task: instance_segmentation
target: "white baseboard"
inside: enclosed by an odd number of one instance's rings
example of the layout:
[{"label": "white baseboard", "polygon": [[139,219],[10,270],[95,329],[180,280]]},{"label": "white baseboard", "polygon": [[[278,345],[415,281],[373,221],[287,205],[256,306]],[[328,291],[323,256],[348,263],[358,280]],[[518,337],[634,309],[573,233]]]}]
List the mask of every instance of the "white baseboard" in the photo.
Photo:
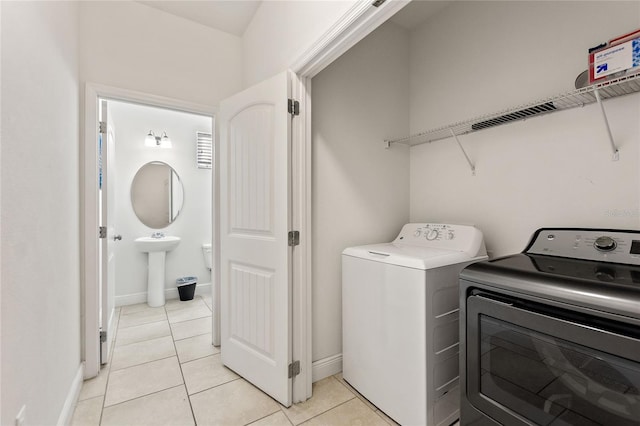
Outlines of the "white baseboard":
[{"label": "white baseboard", "polygon": [[57,422],[58,426],[70,425],[72,418],[80,393],[83,384],[84,370],[84,363],[81,363],[72,382],[72,383]]},{"label": "white baseboard", "polygon": [[329,357],[312,362],[312,382],[318,381],[330,376],[342,372],[342,354],[338,354]]},{"label": "white baseboard", "polygon": [[[127,295],[115,296],[115,306],[118,307],[141,303],[145,303],[147,300],[147,292],[136,293]],[[196,284],[195,295],[211,296],[211,283]],[[178,288],[172,288],[170,289],[165,289],[165,299],[167,300],[179,298]]]}]

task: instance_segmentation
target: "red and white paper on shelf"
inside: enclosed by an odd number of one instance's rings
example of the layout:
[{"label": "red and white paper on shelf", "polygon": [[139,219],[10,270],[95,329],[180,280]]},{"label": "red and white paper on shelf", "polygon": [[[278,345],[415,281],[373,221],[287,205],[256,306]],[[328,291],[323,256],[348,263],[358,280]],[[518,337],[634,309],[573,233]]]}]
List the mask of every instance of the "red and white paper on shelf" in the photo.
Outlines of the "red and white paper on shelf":
[{"label": "red and white paper on shelf", "polygon": [[635,31],[616,38],[609,41],[606,46],[589,54],[589,83],[591,84],[604,81],[611,76],[619,77],[619,73],[631,70],[635,71],[640,70],[640,30]]}]

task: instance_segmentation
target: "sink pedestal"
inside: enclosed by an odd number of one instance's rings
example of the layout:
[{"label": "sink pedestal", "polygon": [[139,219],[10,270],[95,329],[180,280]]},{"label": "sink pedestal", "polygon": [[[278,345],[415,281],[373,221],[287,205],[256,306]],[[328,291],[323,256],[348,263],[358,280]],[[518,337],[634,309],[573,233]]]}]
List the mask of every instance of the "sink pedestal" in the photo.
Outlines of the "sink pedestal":
[{"label": "sink pedestal", "polygon": [[148,272],[147,295],[147,302],[150,307],[159,307],[165,305],[165,264],[166,252],[172,250],[177,247],[180,241],[180,237],[170,236],[160,237],[162,238],[146,237],[140,237],[135,240],[135,244],[140,251],[148,253]]},{"label": "sink pedestal", "polygon": [[148,269],[147,303],[151,307],[159,307],[165,305],[165,265],[166,251],[159,251],[157,252],[148,252]]}]

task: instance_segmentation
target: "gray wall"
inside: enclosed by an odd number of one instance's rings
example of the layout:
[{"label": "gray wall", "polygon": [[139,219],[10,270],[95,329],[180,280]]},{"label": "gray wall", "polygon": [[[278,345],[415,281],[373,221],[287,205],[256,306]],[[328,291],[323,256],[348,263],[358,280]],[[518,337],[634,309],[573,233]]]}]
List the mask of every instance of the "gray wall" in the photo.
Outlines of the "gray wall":
[{"label": "gray wall", "polygon": [[79,151],[78,131],[79,109],[78,58],[78,4],[69,2],[3,2],[1,21],[2,74],[1,79],[2,120],[1,171],[1,258],[0,265],[2,286],[1,305],[1,424],[13,424],[20,408],[26,404],[25,424],[53,425],[57,423],[67,397],[80,370],[80,341],[81,337],[79,259]]},{"label": "gray wall", "polygon": [[409,126],[408,117],[409,41],[407,32],[393,23],[387,22],[312,79],[313,149],[312,153],[313,289],[313,360],[317,361],[341,353],[341,252],[345,247],[392,240],[409,217],[409,149],[403,146],[388,150],[384,148],[383,139],[405,134]]},{"label": "gray wall", "polygon": [[80,76],[82,82],[92,82],[154,94],[207,105],[213,105],[241,89],[242,61],[242,42],[239,37],[201,25],[134,1],[82,1],[80,5]]},{"label": "gray wall", "polygon": [[[411,148],[411,221],[446,221],[477,224],[484,233],[490,255],[498,256],[523,250],[534,231],[543,226],[638,228],[640,224],[639,158],[640,128],[640,97],[636,94],[604,101],[614,138],[620,149],[620,160],[614,163],[603,120],[596,104],[485,130],[459,138],[476,165],[476,176],[472,176],[463,155],[452,138]],[[572,90],[576,76],[587,67],[587,48],[640,28],[640,2],[472,2],[454,2],[411,34],[411,132],[419,132],[563,93]]]}]

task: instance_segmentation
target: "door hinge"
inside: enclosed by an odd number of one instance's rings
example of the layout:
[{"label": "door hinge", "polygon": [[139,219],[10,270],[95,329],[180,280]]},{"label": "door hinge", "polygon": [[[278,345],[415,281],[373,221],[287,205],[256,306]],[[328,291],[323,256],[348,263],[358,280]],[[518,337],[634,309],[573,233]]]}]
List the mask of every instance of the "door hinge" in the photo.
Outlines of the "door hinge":
[{"label": "door hinge", "polygon": [[378,7],[384,3],[385,3],[386,0],[374,0],[372,3],[372,4],[374,7]]},{"label": "door hinge", "polygon": [[288,378],[292,378],[300,374],[300,361],[295,361],[288,365]]},{"label": "door hinge", "polygon": [[299,101],[291,99],[288,99],[288,112],[292,115],[297,117],[300,113]]},{"label": "door hinge", "polygon": [[107,341],[107,332],[105,331],[100,331],[99,334],[100,338],[100,342],[103,343]]},{"label": "door hinge", "polygon": [[108,133],[107,132],[107,126],[106,122],[100,121],[99,124],[99,133],[104,134]]},{"label": "door hinge", "polygon": [[100,226],[99,229],[99,238],[101,239],[106,238],[107,234],[107,230],[106,226]]},{"label": "door hinge", "polygon": [[300,244],[300,235],[299,231],[290,231],[288,234],[288,245],[291,246],[296,246]]}]

